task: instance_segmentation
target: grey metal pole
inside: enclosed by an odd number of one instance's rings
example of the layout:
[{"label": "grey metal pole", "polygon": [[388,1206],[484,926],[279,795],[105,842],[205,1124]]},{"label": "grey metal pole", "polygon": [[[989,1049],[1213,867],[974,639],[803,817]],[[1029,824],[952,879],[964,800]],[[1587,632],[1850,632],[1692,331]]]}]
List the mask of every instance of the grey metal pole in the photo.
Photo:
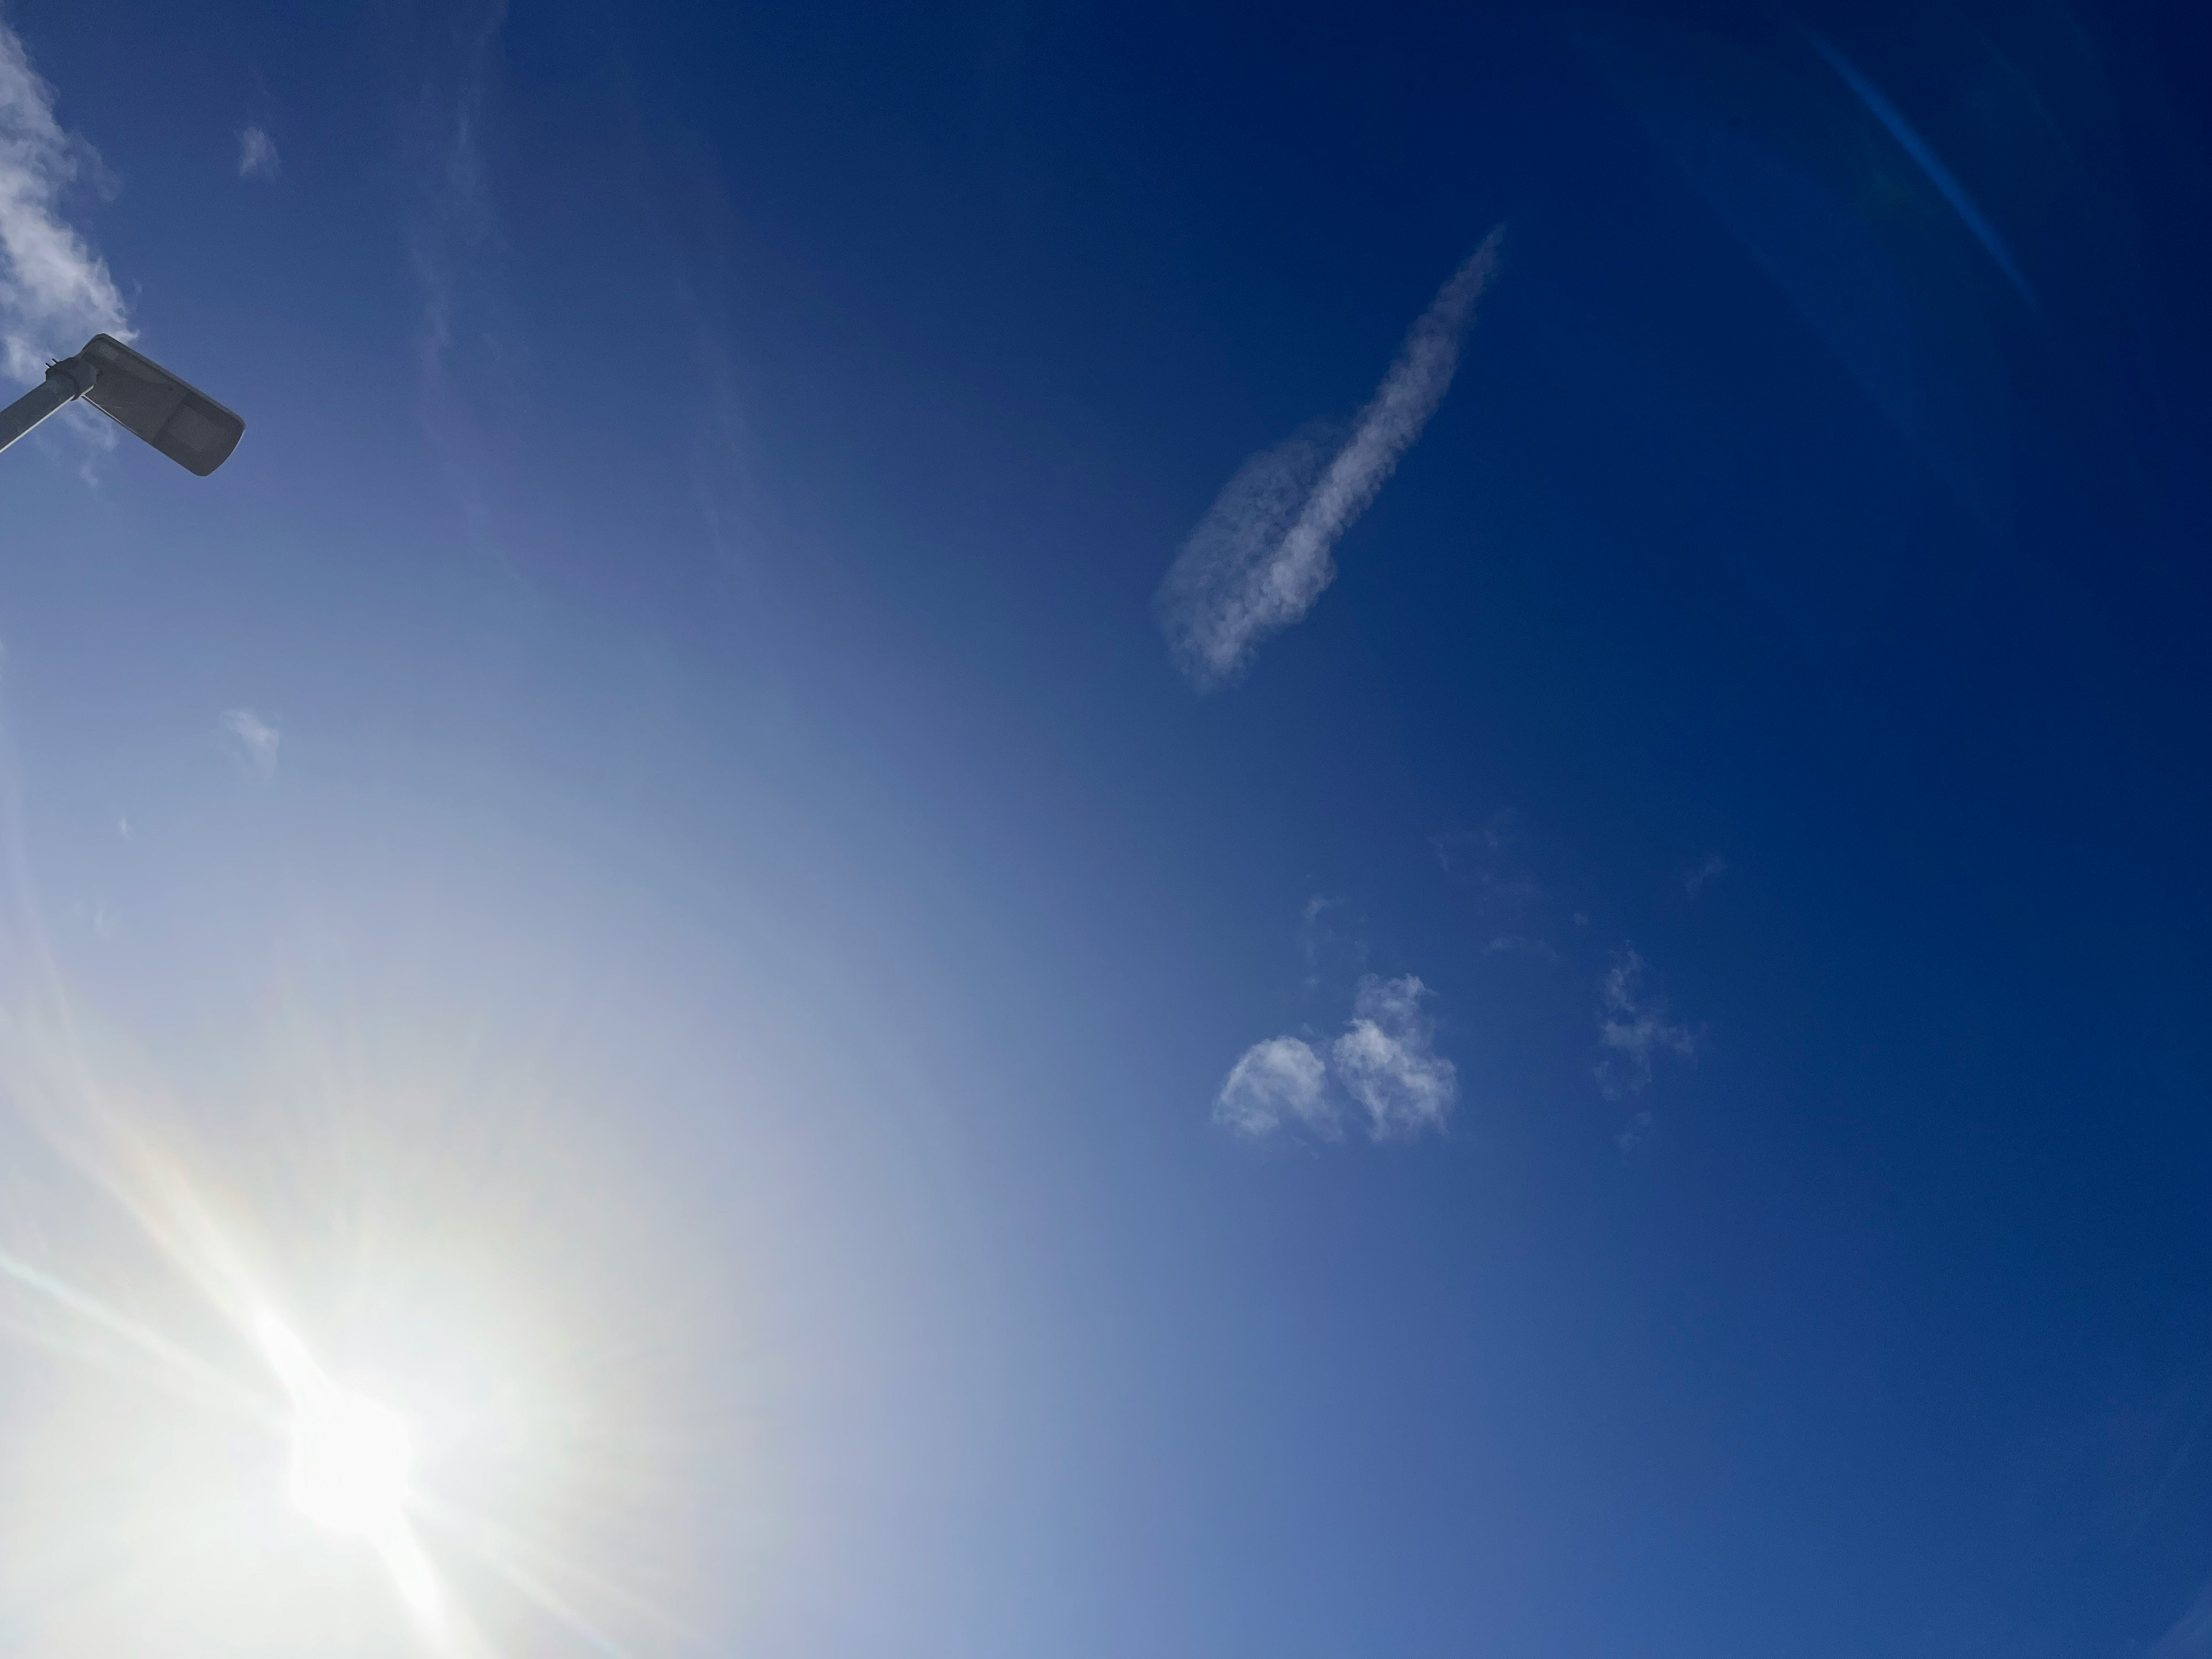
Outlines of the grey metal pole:
[{"label": "grey metal pole", "polygon": [[4,450],[68,403],[90,391],[97,378],[98,368],[81,355],[51,364],[45,382],[0,411],[0,450]]}]

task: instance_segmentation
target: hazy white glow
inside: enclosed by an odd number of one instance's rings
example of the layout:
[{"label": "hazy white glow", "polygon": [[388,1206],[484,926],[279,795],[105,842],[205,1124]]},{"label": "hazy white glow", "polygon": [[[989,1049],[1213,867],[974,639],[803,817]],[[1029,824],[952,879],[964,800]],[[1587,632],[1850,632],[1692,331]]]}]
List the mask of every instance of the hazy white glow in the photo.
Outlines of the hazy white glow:
[{"label": "hazy white glow", "polygon": [[377,1402],[338,1387],[316,1364],[297,1337],[273,1316],[264,1313],[259,1324],[264,1353],[292,1397],[291,1456],[285,1490],[293,1504],[307,1518],[331,1529],[388,1546],[403,1535],[410,1487],[412,1447],[407,1427],[397,1414]]}]

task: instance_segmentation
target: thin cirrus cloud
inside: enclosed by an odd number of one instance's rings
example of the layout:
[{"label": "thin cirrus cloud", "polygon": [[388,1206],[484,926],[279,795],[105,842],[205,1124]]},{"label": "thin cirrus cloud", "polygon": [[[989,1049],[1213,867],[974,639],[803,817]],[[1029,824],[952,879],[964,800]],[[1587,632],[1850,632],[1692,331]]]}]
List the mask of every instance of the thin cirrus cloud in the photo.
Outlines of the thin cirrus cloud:
[{"label": "thin cirrus cloud", "polygon": [[106,178],[97,152],[88,143],[62,129],[56,118],[54,89],[36,71],[19,36],[0,23],[0,348],[7,373],[20,382],[35,383],[43,378],[46,362],[74,352],[94,332],[131,337],[125,306],[104,261],[61,212],[65,195],[82,184],[100,185]]},{"label": "thin cirrus cloud", "polygon": [[1692,1026],[1669,1020],[1667,1002],[1647,985],[1647,963],[1632,946],[1619,950],[1600,984],[1599,1058],[1593,1070],[1605,1094],[1617,1099],[1638,1093],[1652,1081],[1656,1059],[1667,1055],[1693,1060],[1702,1043],[1701,1033]]},{"label": "thin cirrus cloud", "polygon": [[495,191],[495,136],[501,124],[498,94],[507,7],[501,0],[468,0],[444,36],[449,46],[425,68],[422,94],[408,113],[409,155],[418,183],[407,228],[410,256],[422,306],[415,339],[419,418],[450,475],[465,514],[481,529],[493,515],[494,431],[502,419],[494,407],[514,397],[514,344],[526,332],[508,296],[507,247]]},{"label": "thin cirrus cloud", "polygon": [[1708,854],[1698,865],[1685,872],[1682,878],[1682,884],[1686,896],[1694,898],[1711,883],[1727,872],[1731,867],[1729,861],[1717,853]]},{"label": "thin cirrus cloud", "polygon": [[252,772],[264,778],[273,778],[276,771],[281,736],[277,730],[248,709],[236,708],[224,713],[222,726],[232,742],[234,751]]},{"label": "thin cirrus cloud", "polygon": [[1343,1111],[1329,1088],[1330,1080],[1364,1119],[1369,1138],[1377,1142],[1407,1140],[1446,1128],[1458,1093],[1455,1063],[1435,1051],[1433,1025],[1420,1007],[1428,988],[1414,975],[1388,979],[1368,974],[1357,985],[1352,1020],[1324,1056],[1302,1038],[1283,1035],[1254,1045],[1235,1064],[1216,1098],[1212,1116],[1218,1124],[1249,1139],[1262,1139],[1287,1128],[1301,1128],[1323,1140],[1341,1137]]},{"label": "thin cirrus cloud", "polygon": [[1485,911],[1510,912],[1526,909],[1545,896],[1541,885],[1521,865],[1516,854],[1515,814],[1510,811],[1495,815],[1485,824],[1476,830],[1442,831],[1430,836],[1430,844],[1441,869],[1455,882],[1471,890]]},{"label": "thin cirrus cloud", "polygon": [[1624,1156],[1633,1158],[1649,1156],[1656,1151],[1660,1139],[1660,1133],[1653,1111],[1642,1109],[1633,1114],[1628,1123],[1614,1136],[1614,1144]]},{"label": "thin cirrus cloud", "polygon": [[253,124],[240,131],[238,172],[240,178],[274,180],[281,171],[281,160],[274,139],[266,130]]},{"label": "thin cirrus cloud", "polygon": [[1341,443],[1333,446],[1310,430],[1253,457],[1234,475],[1185,544],[1155,597],[1157,615],[1176,665],[1203,691],[1237,678],[1264,639],[1302,619],[1334,576],[1334,545],[1372,501],[1440,404],[1456,371],[1461,345],[1479,299],[1500,267],[1504,229],[1500,224],[1450,276],[1409,331],[1385,378]]}]

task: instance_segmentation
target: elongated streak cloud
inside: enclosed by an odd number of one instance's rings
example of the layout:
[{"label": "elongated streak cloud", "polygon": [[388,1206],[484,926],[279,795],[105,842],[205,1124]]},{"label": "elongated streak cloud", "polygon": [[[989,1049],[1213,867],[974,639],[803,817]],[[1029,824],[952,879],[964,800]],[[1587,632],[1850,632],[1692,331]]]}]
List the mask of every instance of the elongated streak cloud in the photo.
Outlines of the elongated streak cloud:
[{"label": "elongated streak cloud", "polygon": [[1185,545],[1156,595],[1157,615],[1177,665],[1202,691],[1234,681],[1264,638],[1302,619],[1334,576],[1334,545],[1375,497],[1443,399],[1457,367],[1461,344],[1480,295],[1499,269],[1505,227],[1500,224],[1452,275],[1409,331],[1391,368],[1346,439],[1333,452],[1312,436],[1300,435],[1249,459],[1231,479]]},{"label": "elongated streak cloud", "polygon": [[84,173],[100,177],[99,158],[88,144],[63,131],[54,116],[52,88],[34,71],[21,39],[0,22],[0,344],[8,375],[33,384],[43,377],[46,360],[74,352],[94,331],[131,338],[124,301],[104,262],[60,214],[61,198]]}]

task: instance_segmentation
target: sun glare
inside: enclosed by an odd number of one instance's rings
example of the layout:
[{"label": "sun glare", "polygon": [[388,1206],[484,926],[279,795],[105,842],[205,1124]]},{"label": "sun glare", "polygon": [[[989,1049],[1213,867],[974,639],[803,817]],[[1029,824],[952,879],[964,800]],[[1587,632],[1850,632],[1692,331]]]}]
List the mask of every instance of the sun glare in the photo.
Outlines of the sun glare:
[{"label": "sun glare", "polygon": [[292,1452],[286,1491],[295,1507],[309,1519],[334,1530],[380,1540],[399,1525],[408,1500],[412,1451],[405,1425],[388,1409],[369,1400],[333,1388],[324,1400],[299,1402],[292,1426]]},{"label": "sun glare", "polygon": [[377,1402],[338,1387],[315,1364],[296,1336],[272,1316],[263,1316],[261,1335],[265,1353],[291,1396],[291,1455],[285,1491],[295,1507],[309,1520],[337,1531],[386,1544],[403,1532],[410,1486],[412,1446],[406,1425],[396,1413]]}]

